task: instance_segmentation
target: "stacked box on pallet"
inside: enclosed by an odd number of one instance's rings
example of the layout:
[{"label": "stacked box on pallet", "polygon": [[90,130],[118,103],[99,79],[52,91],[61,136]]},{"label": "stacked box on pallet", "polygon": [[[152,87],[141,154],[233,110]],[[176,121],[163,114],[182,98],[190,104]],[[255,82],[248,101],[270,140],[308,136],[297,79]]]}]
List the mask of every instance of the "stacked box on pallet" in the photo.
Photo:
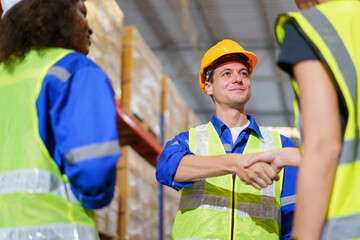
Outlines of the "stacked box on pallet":
[{"label": "stacked box on pallet", "polygon": [[96,210],[96,218],[95,218],[98,229],[98,231],[108,236],[112,236],[112,237],[116,238],[118,234],[118,225],[119,203],[119,190],[115,187],[114,196],[112,200],[109,205],[101,209]]},{"label": "stacked box on pallet", "polygon": [[85,2],[88,11],[87,18],[90,26],[93,30],[93,33],[91,37],[92,41],[90,48],[89,58],[93,59],[107,74],[110,79],[111,79],[115,94],[116,99],[119,103],[121,95],[121,79],[122,43],[123,21],[124,16],[122,11],[116,1],[117,0],[89,0]]},{"label": "stacked box on pallet", "polygon": [[188,109],[187,114],[186,128],[189,129],[195,127],[196,127],[202,124],[201,122],[195,113],[192,109]]},{"label": "stacked box on pallet", "polygon": [[107,225],[106,212],[104,208],[100,209],[95,211],[96,213],[95,221],[99,232],[101,233],[105,233],[106,234],[107,229]]},{"label": "stacked box on pallet", "polygon": [[122,71],[122,87],[121,106],[126,110],[133,114],[143,122],[150,132],[154,134],[156,138],[160,138],[160,117],[161,95],[161,89],[162,65],[139,33],[136,27],[130,26],[124,28],[123,40]]},{"label": "stacked box on pallet", "polygon": [[170,77],[164,74],[162,85],[163,92],[162,93],[162,112],[164,119],[164,141],[166,142],[170,140],[181,132],[186,131],[186,119],[188,107],[186,102],[184,98]]},{"label": "stacked box on pallet", "polygon": [[122,156],[118,163],[117,176],[117,185],[120,190],[119,200],[120,204],[119,221],[119,234],[120,240],[138,240],[149,240],[158,239],[159,233],[159,186],[155,178],[155,167],[151,165],[129,146],[124,146],[122,149]]},{"label": "stacked box on pallet", "polygon": [[173,226],[176,214],[178,210],[181,194],[181,192],[173,189],[169,187],[164,186],[163,189],[163,232],[164,240],[170,240]]}]

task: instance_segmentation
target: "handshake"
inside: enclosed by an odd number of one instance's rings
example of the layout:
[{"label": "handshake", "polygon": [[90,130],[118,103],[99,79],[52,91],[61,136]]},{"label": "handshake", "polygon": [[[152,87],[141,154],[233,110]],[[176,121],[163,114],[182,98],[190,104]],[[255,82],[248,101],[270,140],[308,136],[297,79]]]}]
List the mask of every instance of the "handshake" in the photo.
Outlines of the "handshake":
[{"label": "handshake", "polygon": [[228,154],[229,157],[234,158],[234,171],[245,184],[249,184],[258,189],[264,188],[272,184],[274,180],[276,181],[280,179],[278,174],[283,167],[287,166],[298,167],[300,163],[300,149],[296,148],[282,148],[280,149],[275,149],[264,152],[247,154]]}]

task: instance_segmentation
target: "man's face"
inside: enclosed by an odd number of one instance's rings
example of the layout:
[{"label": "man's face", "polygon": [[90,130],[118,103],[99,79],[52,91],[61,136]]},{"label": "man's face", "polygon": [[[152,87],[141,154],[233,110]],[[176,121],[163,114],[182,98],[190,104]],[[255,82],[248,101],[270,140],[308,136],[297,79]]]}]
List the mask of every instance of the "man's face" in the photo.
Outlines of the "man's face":
[{"label": "man's face", "polygon": [[224,107],[232,108],[241,109],[245,108],[245,104],[249,101],[251,94],[251,89],[250,84],[249,73],[245,65],[239,62],[228,62],[221,65],[214,70],[213,77],[214,80],[213,83],[205,82],[207,94],[212,96],[214,101],[216,105]]},{"label": "man's face", "polygon": [[85,6],[83,1],[80,0],[77,5],[75,11],[75,23],[78,30],[78,34],[76,35],[72,41],[72,47],[73,49],[86,55],[89,53],[89,48],[91,44],[90,36],[93,32],[91,28],[90,28],[86,18],[87,11],[86,6]]}]

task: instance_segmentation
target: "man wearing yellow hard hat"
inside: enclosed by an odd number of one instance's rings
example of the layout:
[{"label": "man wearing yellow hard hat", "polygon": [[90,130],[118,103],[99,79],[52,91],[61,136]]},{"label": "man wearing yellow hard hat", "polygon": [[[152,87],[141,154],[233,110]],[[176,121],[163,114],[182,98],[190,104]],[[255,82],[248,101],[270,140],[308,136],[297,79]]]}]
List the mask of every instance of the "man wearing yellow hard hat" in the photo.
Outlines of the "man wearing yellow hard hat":
[{"label": "man wearing yellow hard hat", "polygon": [[203,58],[199,75],[200,87],[208,95],[212,97],[216,111],[209,123],[197,127],[181,133],[167,143],[163,151],[159,157],[156,174],[158,181],[163,184],[178,190],[182,189],[180,205],[176,217],[172,235],[172,239],[290,239],[295,199],[295,181],[297,172],[296,168],[285,167],[279,172],[266,163],[260,162],[245,168],[244,164],[251,158],[261,152],[276,148],[293,147],[293,143],[287,138],[276,132],[260,128],[251,115],[247,115],[245,107],[251,96],[250,76],[257,62],[256,54],[247,51],[234,41],[225,39],[208,50]]}]

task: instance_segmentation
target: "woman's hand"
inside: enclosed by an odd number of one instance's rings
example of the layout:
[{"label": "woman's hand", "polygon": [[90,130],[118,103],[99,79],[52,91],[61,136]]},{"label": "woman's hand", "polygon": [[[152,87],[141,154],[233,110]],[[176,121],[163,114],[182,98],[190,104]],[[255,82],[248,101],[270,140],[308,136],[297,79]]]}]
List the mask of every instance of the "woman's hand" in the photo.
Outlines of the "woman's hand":
[{"label": "woman's hand", "polygon": [[300,149],[296,148],[283,148],[279,149],[275,149],[260,153],[251,158],[248,162],[244,164],[244,168],[248,168],[254,164],[260,162],[264,162],[270,164],[273,169],[277,172],[279,172],[283,167],[288,166],[298,167],[300,163],[301,156],[300,151]]}]

